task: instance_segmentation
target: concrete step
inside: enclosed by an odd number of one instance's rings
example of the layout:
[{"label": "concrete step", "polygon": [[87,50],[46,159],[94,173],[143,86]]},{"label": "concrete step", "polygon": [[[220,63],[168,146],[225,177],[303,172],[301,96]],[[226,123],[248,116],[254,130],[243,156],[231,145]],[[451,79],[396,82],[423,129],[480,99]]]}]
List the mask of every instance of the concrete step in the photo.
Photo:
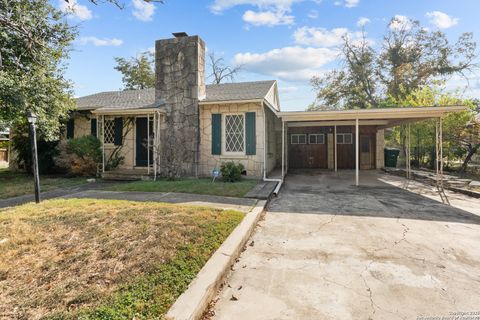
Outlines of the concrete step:
[{"label": "concrete step", "polygon": [[248,192],[245,196],[247,198],[253,198],[263,200],[268,200],[272,195],[274,190],[277,185],[277,182],[265,181],[259,181],[257,185]]}]

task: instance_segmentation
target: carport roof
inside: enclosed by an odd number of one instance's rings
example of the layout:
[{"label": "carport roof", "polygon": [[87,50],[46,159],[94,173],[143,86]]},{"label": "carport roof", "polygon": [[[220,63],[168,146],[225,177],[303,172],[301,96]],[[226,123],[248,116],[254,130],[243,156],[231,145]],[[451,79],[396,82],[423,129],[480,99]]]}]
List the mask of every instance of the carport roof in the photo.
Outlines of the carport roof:
[{"label": "carport roof", "polygon": [[373,124],[383,125],[385,127],[395,126],[405,122],[411,122],[442,117],[445,113],[466,111],[466,106],[439,106],[437,107],[415,107],[393,108],[362,109],[348,110],[311,111],[280,112],[276,114],[284,121],[290,122],[327,121],[332,122],[337,121],[350,122],[358,119],[364,122],[369,121]]}]

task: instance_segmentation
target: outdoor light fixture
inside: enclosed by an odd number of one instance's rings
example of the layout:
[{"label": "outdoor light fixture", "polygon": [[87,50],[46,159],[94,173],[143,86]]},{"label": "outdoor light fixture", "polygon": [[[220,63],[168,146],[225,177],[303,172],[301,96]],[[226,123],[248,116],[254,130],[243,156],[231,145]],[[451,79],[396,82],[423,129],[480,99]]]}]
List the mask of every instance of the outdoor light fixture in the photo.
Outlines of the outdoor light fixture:
[{"label": "outdoor light fixture", "polygon": [[28,111],[27,114],[27,119],[29,124],[35,124],[37,120],[37,118],[36,114],[35,114],[30,111]]},{"label": "outdoor light fixture", "polygon": [[37,116],[33,112],[29,111],[26,114],[27,120],[29,124],[29,132],[31,144],[32,152],[32,163],[34,178],[35,200],[36,204],[40,202],[40,183],[39,179],[38,160],[37,150],[36,135],[36,130],[35,125],[37,121]]}]

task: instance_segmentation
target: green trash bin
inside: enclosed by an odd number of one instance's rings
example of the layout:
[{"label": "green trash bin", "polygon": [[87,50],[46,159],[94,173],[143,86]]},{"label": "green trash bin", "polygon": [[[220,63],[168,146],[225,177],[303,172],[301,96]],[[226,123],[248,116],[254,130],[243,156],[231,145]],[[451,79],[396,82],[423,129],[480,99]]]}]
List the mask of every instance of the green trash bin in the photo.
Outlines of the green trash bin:
[{"label": "green trash bin", "polygon": [[385,148],[384,151],[384,161],[385,167],[391,167],[395,168],[397,165],[397,161],[400,151],[399,149],[391,148]]}]

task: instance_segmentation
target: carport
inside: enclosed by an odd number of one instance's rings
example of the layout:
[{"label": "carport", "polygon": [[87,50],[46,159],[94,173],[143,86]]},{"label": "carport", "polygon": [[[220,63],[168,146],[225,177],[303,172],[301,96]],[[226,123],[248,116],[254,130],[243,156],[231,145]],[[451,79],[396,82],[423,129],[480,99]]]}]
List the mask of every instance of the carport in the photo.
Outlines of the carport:
[{"label": "carport", "polygon": [[[343,169],[355,169],[355,186],[359,185],[360,169],[378,169],[383,168],[383,134],[385,129],[401,125],[407,124],[406,139],[406,151],[408,160],[410,149],[410,123],[431,119],[436,119],[436,138],[437,180],[441,185],[443,162],[442,139],[442,118],[448,113],[465,111],[465,106],[446,106],[444,107],[416,107],[365,109],[349,110],[280,112],[276,114],[282,119],[282,161],[281,165],[282,179],[288,173],[288,169],[294,167],[303,167],[329,169],[336,171]],[[410,165],[408,161],[406,163],[407,178],[410,177]]]}]

